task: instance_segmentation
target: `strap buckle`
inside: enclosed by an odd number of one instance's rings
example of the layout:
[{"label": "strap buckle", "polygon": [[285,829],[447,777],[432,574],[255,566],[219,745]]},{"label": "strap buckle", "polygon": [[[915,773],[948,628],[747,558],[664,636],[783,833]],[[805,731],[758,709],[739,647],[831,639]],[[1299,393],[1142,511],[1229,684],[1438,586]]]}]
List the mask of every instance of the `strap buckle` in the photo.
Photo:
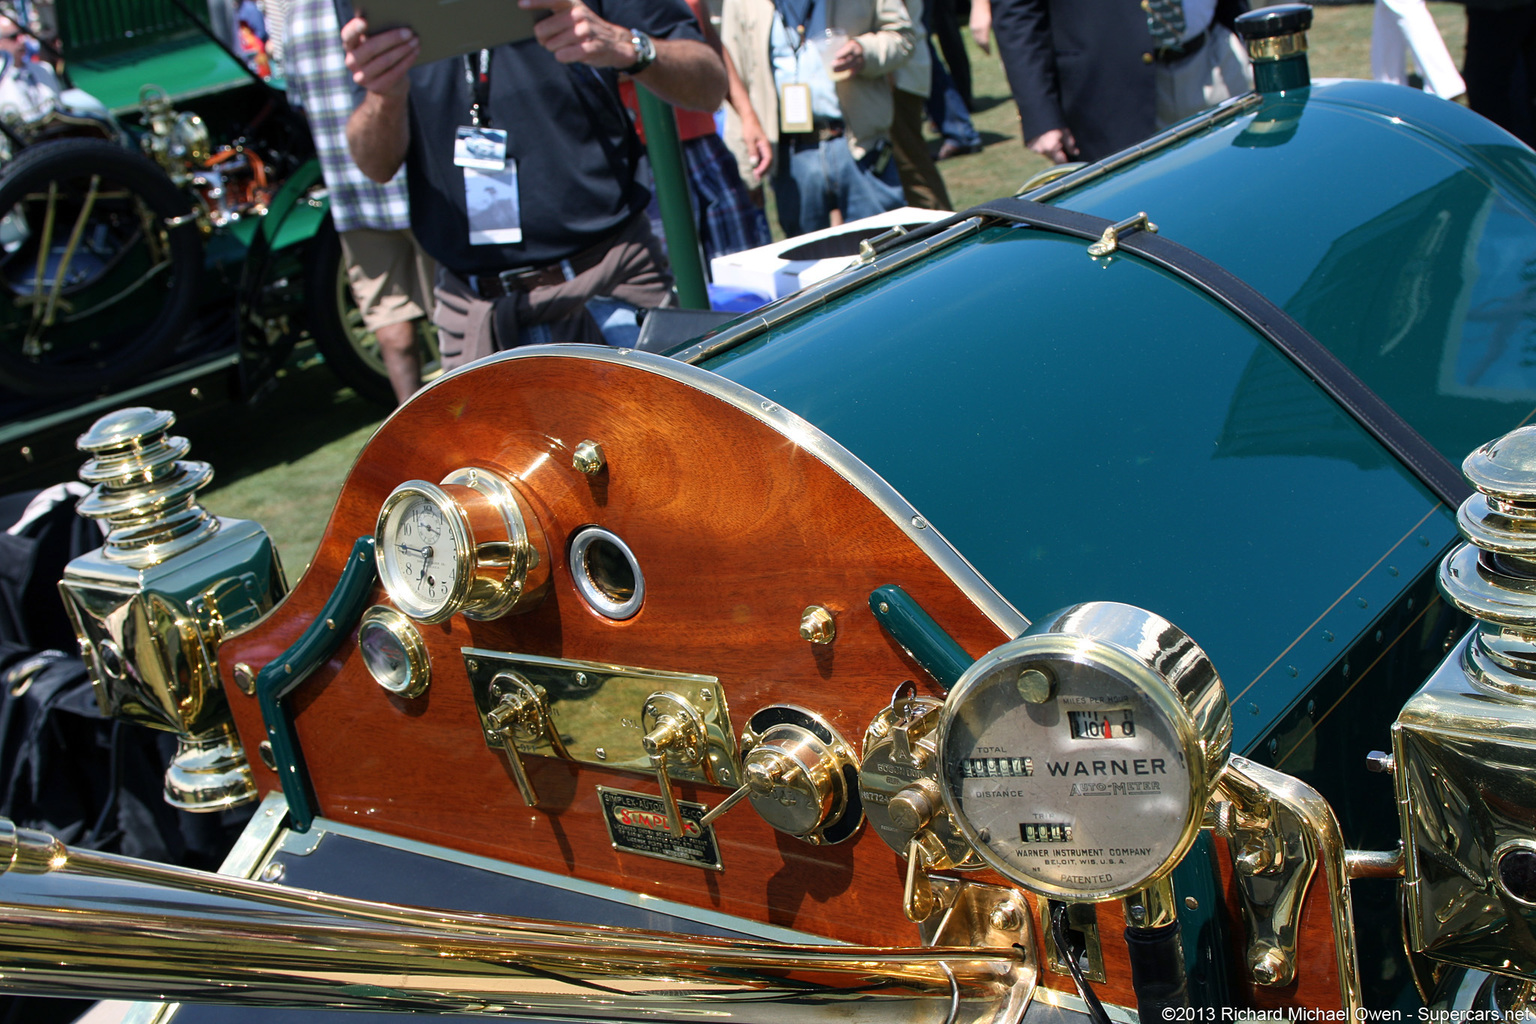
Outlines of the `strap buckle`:
[{"label": "strap buckle", "polygon": [[1142,211],[1131,217],[1106,227],[1098,241],[1091,244],[1086,251],[1093,257],[1105,256],[1117,251],[1119,244],[1119,236],[1139,228],[1151,233],[1157,233],[1158,227],[1149,220],[1146,212]]}]

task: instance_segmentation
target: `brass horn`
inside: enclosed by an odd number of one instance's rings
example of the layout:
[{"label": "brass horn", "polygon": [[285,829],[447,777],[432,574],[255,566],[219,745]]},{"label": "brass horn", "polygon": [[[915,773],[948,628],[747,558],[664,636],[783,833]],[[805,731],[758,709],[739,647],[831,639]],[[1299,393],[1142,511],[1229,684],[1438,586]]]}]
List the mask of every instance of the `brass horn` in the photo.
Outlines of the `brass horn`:
[{"label": "brass horn", "polygon": [[521,1015],[574,1020],[697,1022],[701,1013],[721,1022],[770,1019],[794,1022],[1012,1024],[1027,1007],[1037,977],[1033,959],[972,913],[951,932],[967,944],[937,948],[884,948],[779,944],[444,912],[362,901],[66,847],[53,837],[0,819],[0,990],[37,995],[236,1003],[252,1005]]}]

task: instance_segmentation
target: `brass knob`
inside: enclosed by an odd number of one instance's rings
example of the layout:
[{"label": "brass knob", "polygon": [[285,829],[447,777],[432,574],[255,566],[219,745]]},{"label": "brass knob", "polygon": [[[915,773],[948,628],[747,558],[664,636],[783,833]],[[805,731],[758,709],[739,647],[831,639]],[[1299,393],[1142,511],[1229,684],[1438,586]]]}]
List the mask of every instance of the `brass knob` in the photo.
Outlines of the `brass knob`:
[{"label": "brass knob", "polygon": [[936,784],[928,779],[922,779],[906,787],[891,798],[887,808],[887,813],[891,824],[904,831],[914,833],[926,827],[938,813],[942,803],[942,797]]}]

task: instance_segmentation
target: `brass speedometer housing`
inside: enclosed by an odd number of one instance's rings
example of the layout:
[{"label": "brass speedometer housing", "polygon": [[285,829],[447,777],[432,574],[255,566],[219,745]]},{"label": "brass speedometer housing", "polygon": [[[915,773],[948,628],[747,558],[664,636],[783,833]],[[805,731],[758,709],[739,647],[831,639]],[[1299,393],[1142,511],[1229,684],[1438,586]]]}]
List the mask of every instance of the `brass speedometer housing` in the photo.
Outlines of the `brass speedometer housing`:
[{"label": "brass speedometer housing", "polygon": [[939,727],[941,787],[946,807],[964,836],[991,867],[1032,892],[1073,902],[1124,898],[1169,874],[1198,835],[1206,804],[1230,751],[1231,724],[1225,691],[1207,656],[1187,635],[1157,615],[1127,605],[1095,601],[1054,614],[1023,637],[996,648],[965,672],[946,700]]}]

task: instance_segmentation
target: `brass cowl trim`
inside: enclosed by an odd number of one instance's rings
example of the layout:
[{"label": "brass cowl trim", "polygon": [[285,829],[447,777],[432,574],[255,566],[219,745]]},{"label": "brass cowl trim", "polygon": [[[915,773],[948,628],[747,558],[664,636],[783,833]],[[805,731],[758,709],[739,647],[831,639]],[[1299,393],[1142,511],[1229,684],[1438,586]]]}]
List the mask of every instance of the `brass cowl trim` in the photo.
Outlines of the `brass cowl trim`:
[{"label": "brass cowl trim", "polygon": [[1536,426],[1523,427],[1476,449],[1463,463],[1463,472],[1477,490],[1458,509],[1458,527],[1467,540],[1441,561],[1439,587],[1450,603],[1478,620],[1463,663],[1471,679],[1507,695],[1536,700]]},{"label": "brass cowl trim", "polygon": [[191,447],[187,440],[167,433],[176,420],[172,412],[131,406],[103,417],[76,440],[77,448],[91,455],[78,474],[93,490],[76,508],[80,515],[101,520],[107,532],[102,555],[108,559],[139,567],[153,566],[199,543],[218,530],[220,522],[198,503],[196,495],[214,476],[207,463],[183,459]]}]

